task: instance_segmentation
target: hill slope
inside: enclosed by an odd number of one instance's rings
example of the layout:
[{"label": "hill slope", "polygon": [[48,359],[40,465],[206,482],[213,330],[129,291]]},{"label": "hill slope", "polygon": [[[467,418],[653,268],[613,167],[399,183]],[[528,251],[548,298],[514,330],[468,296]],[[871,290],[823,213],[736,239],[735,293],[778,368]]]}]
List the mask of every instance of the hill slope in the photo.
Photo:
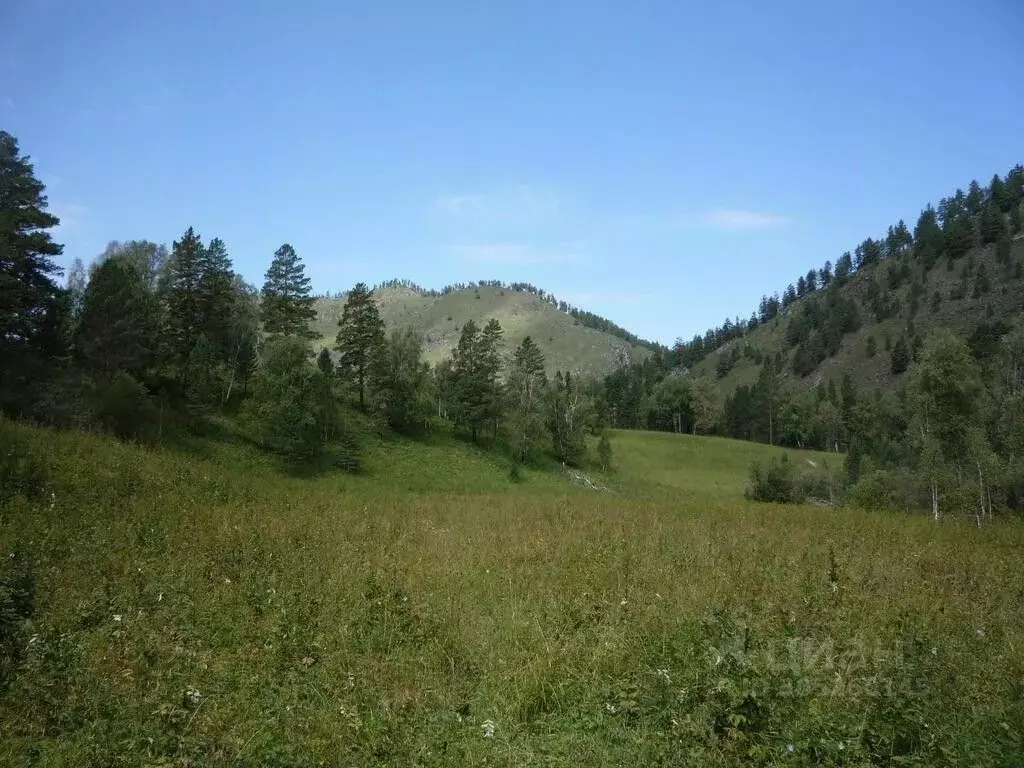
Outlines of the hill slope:
[{"label": "hill slope", "polygon": [[[854,273],[840,289],[844,297],[857,303],[860,327],[843,335],[837,353],[801,372],[795,358],[798,352],[797,330],[789,326],[799,322],[812,303],[824,300],[819,292],[797,300],[772,320],[727,343],[695,365],[692,371],[719,379],[719,391],[724,394],[757,379],[761,356],[783,354],[785,376],[792,382],[810,387],[829,380],[837,381],[848,372],[861,389],[888,391],[904,376],[892,369],[892,349],[902,337],[910,351],[935,328],[948,328],[969,339],[981,326],[1011,325],[1024,309],[1024,281],[1019,264],[1024,260],[1024,241],[1018,240],[1013,243],[1009,265],[998,262],[995,245],[977,248],[951,265],[945,258],[928,271],[908,256],[894,263],[885,261]],[[884,296],[888,307],[876,313],[874,295]],[[896,277],[904,263],[907,272]],[[729,371],[719,377],[719,366]]]},{"label": "hill slope", "polygon": [[[410,327],[424,335],[426,360],[435,363],[451,355],[464,324],[471,319],[482,327],[489,318],[497,318],[505,332],[505,350],[508,354],[527,336],[531,336],[544,353],[548,372],[569,370],[595,376],[607,374],[622,364],[642,359],[651,353],[648,349],[606,332],[587,327],[549,302],[529,292],[491,285],[460,289],[436,296],[405,286],[392,286],[375,289],[374,293],[382,318],[388,328]],[[313,328],[323,335],[318,344],[331,347],[337,331],[337,323],[343,311],[345,298],[320,298],[316,304],[317,316]]]}]

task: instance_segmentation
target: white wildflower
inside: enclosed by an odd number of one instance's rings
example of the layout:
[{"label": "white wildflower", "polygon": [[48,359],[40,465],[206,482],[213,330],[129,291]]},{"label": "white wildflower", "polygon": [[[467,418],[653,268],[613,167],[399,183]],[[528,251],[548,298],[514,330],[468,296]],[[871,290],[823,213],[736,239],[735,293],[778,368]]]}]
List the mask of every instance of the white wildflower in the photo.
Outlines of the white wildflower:
[{"label": "white wildflower", "polygon": [[492,719],[487,719],[481,724],[482,734],[484,738],[493,738],[497,727],[496,723]]},{"label": "white wildflower", "polygon": [[113,621],[116,623],[120,623],[122,620],[122,615],[120,614],[114,614],[113,617]]},{"label": "white wildflower", "polygon": [[664,679],[667,683],[671,683],[671,680],[669,670],[665,668],[660,668],[655,670],[656,675]]},{"label": "white wildflower", "polygon": [[937,649],[936,647],[932,647],[931,650],[931,654],[934,656],[938,655],[937,654]]},{"label": "white wildflower", "polygon": [[624,597],[620,602],[620,606],[625,606],[627,605],[627,601]]},{"label": "white wildflower", "polygon": [[787,744],[786,750],[789,754],[790,753],[794,752],[794,745],[790,743],[791,744]]},{"label": "white wildflower", "polygon": [[605,706],[606,711],[607,711],[611,714],[615,714],[617,710],[614,704],[608,703],[606,703]]},{"label": "white wildflower", "polygon": [[194,688],[190,687],[186,689],[185,695],[188,702],[194,705],[198,705],[201,700],[202,696],[200,692]]},{"label": "white wildflower", "polygon": [[984,638],[986,635],[984,629],[980,628],[976,629],[976,635],[980,638]]}]

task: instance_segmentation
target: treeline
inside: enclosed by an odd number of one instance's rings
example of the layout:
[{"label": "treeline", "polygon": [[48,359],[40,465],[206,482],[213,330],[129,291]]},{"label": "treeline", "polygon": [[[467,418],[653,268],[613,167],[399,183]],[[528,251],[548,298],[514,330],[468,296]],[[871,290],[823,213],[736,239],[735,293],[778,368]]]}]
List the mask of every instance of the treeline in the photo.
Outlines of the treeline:
[{"label": "treeline", "polygon": [[[526,282],[514,282],[508,283],[498,280],[481,280],[474,282],[461,282],[449,284],[439,290],[426,289],[410,280],[404,279],[391,279],[374,285],[373,290],[392,288],[404,288],[425,297],[438,298],[454,293],[478,289],[484,287],[530,294],[547,303],[561,312],[570,316],[582,326],[603,332],[621,339],[635,345],[659,352],[664,350],[663,346],[655,342],[640,338],[606,318],[576,307],[563,300],[558,299],[555,295]],[[342,299],[345,295],[342,291],[324,296],[324,298]]]},{"label": "treeline", "polygon": [[[1021,266],[1010,262],[1012,236],[1024,227],[1024,166],[1017,165],[1003,178],[996,174],[985,188],[973,180],[965,193],[961,188],[934,207],[930,204],[922,211],[912,232],[902,219],[888,228],[884,237],[866,239],[851,252],[845,252],[833,263],[829,260],[819,269],[811,269],[779,293],[762,297],[758,308],[747,321],[731,320],[688,341],[678,340],[673,348],[673,362],[690,368],[727,343],[776,318],[797,301],[818,292],[840,287],[854,274],[885,261],[891,264],[887,276],[889,289],[895,290],[908,281],[915,265],[919,274],[925,274],[945,258],[949,270],[975,246],[994,244],[999,262],[1009,271],[1020,270]],[[875,292],[869,299],[875,316],[897,313],[898,309],[877,282]],[[815,366],[834,344],[828,337],[810,339],[810,348],[804,355],[803,367],[816,358]],[[966,283],[975,275],[981,293],[989,276],[964,270],[961,275],[961,299],[967,290]],[[856,322],[846,321],[836,324],[852,329]],[[834,337],[838,330],[831,328],[827,333]]]},{"label": "treeline", "polygon": [[[845,487],[864,504],[904,508],[927,506],[936,516],[944,509],[969,512],[980,519],[1000,509],[1024,509],[1024,402],[1020,384],[1024,363],[1024,320],[1005,322],[990,312],[966,339],[942,330],[929,334],[916,329],[914,318],[923,306],[935,312],[943,301],[985,297],[998,279],[1020,279],[1023,265],[1012,258],[1012,241],[1020,236],[1024,207],[1024,169],[1017,165],[1003,180],[996,175],[986,189],[972,182],[967,193],[959,192],[922,212],[912,234],[902,222],[890,228],[884,240],[866,240],[850,253],[790,286],[782,297],[763,298],[760,312],[746,328],[729,322],[703,339],[618,370],[594,386],[594,397],[611,424],[619,427],[707,432],[787,446],[846,452]],[[898,315],[907,318],[899,337],[866,338],[866,356],[887,353],[897,387],[887,394],[859,392],[850,373],[810,388],[800,381],[838,351],[844,337],[868,322],[879,322]],[[757,379],[719,398],[710,398],[715,379],[682,375],[703,349],[721,339],[732,342],[719,351],[713,374],[721,379],[743,358],[759,366]],[[774,320],[781,313],[787,314],[782,350],[769,354],[741,336],[753,326]],[[958,277],[947,295],[925,290],[927,272],[943,261]],[[1002,275],[989,273],[976,248],[989,248]],[[854,292],[850,276],[865,273]]]},{"label": "treeline", "polygon": [[[152,441],[205,427],[211,415],[231,411],[263,448],[301,463],[324,455],[347,469],[358,465],[360,431],[373,426],[406,434],[453,427],[469,439],[507,445],[517,465],[542,461],[546,455],[577,466],[586,456],[586,434],[599,431],[593,407],[574,376],[559,373],[549,382],[540,349],[527,337],[506,361],[502,329],[495,319],[481,328],[467,321],[452,359],[432,368],[422,359],[423,339],[409,328],[386,333],[371,292],[363,283],[349,291],[332,347],[312,354],[314,297],[300,257],[287,242],[275,251],[259,291],[235,274],[226,244],[216,237],[206,242],[190,227],[170,249],[147,241],[113,242],[88,269],[79,260],[70,268],[66,289],[54,282],[60,271],[52,259],[62,251],[49,232],[59,221],[46,211],[45,191],[11,135],[0,132],[0,405],[5,414],[55,426],[108,431],[123,438]],[[607,466],[611,448],[605,435],[597,456]]]}]

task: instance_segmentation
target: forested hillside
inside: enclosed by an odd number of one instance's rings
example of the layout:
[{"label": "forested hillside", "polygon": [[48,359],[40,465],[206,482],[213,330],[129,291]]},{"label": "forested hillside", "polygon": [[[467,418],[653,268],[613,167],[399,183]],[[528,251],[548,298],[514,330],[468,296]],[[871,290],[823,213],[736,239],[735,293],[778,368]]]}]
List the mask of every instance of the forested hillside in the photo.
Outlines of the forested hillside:
[{"label": "forested hillside", "polygon": [[[492,281],[447,286],[440,291],[424,289],[408,281],[391,280],[374,287],[373,292],[381,318],[389,329],[411,328],[424,337],[424,360],[434,364],[451,357],[459,339],[462,328],[469,319],[481,327],[491,318],[497,319],[504,330],[506,343],[513,347],[529,336],[544,351],[547,373],[552,376],[559,370],[577,372],[587,376],[604,376],[624,364],[642,359],[659,347],[632,334],[604,318],[574,307],[529,284]],[[344,295],[317,298],[315,305],[317,315],[312,327],[320,333],[325,344],[333,337],[344,306]]]},{"label": "forested hillside", "polygon": [[300,255],[287,241],[270,255],[262,288],[249,285],[234,270],[227,243],[186,228],[170,249],[150,241],[113,242],[88,266],[76,259],[62,288],[55,260],[63,248],[51,236],[59,220],[49,212],[43,186],[12,135],[0,134],[0,411],[51,426],[112,433],[124,439],[158,443],[205,433],[224,415],[250,441],[304,472],[319,466],[356,469],[368,438],[395,433],[422,436],[442,431],[461,436],[507,460],[515,474],[522,465],[610,463],[611,447],[606,434],[597,442],[595,456],[588,457],[586,435],[599,436],[602,426],[583,388],[583,372],[595,374],[650,352],[650,347],[608,321],[569,306],[527,284],[452,286],[437,295],[394,282],[373,291],[360,282],[340,300],[315,298]]},{"label": "forested hillside", "polygon": [[989,515],[994,506],[1020,507],[1024,501],[1024,196],[1024,167],[1016,166],[1004,178],[996,175],[986,187],[975,182],[923,210],[912,229],[902,220],[889,227],[883,238],[867,238],[852,250],[801,276],[781,293],[764,297],[748,321],[730,321],[687,342],[679,341],[671,352],[618,370],[593,389],[602,410],[615,426],[717,433],[778,444],[848,452],[847,481],[880,505],[909,507],[926,500],[936,514],[944,498],[955,507]]}]

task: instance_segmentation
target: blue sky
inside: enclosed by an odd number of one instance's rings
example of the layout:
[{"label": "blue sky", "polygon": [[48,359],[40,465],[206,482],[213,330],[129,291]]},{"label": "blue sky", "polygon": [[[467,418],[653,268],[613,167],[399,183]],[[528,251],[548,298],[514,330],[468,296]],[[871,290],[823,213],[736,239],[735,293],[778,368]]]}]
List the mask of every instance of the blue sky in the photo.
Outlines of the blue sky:
[{"label": "blue sky", "polygon": [[295,245],[318,292],[403,276],[430,287],[481,277],[529,281],[650,338],[668,343],[754,309],[760,298],[905,216],[910,224],[924,203],[1024,161],[1024,102],[1020,97],[1024,6],[1017,0],[962,2],[675,2],[596,0],[489,2],[250,2],[26,0],[0,8],[0,127],[13,133],[35,163],[62,223],[65,265],[77,256],[88,262],[112,239],[146,238],[170,244],[188,226],[225,240],[240,273],[259,285],[273,252],[285,240]]}]

